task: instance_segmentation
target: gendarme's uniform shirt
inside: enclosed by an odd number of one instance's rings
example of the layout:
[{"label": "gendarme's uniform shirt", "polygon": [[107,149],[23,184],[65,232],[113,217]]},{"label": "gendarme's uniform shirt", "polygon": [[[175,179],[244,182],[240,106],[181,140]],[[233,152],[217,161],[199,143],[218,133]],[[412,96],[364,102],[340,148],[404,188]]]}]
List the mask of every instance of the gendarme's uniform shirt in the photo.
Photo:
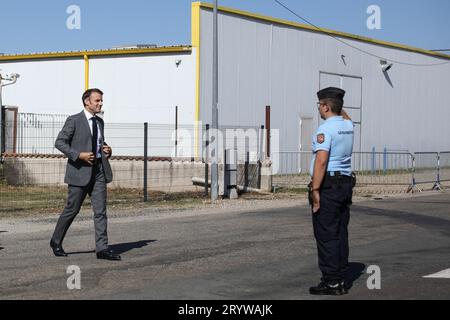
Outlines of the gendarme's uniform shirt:
[{"label": "gendarme's uniform shirt", "polygon": [[313,157],[311,163],[310,172],[311,176],[313,175],[314,165],[317,151],[322,150],[329,152],[329,159],[327,171],[340,171],[342,174],[350,176],[352,172],[351,167],[351,161],[354,136],[354,129],[353,122],[349,120],[344,120],[342,116],[334,116],[327,119],[318,129],[316,133],[313,137],[313,142],[312,147]]}]

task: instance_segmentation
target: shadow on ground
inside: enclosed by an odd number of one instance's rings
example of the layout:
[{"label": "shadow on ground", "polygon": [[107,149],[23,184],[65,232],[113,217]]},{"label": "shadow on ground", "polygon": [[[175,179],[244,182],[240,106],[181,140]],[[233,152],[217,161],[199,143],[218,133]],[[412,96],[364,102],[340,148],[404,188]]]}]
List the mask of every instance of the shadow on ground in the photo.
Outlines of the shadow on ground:
[{"label": "shadow on ground", "polygon": [[120,254],[127,252],[131,250],[141,248],[146,246],[150,243],[157,241],[158,240],[142,240],[140,241],[125,243],[110,245],[109,248],[113,250],[115,253]]},{"label": "shadow on ground", "polygon": [[362,263],[356,262],[350,262],[349,264],[349,268],[345,279],[348,289],[349,289],[353,286],[353,282],[357,280],[361,275],[363,275],[366,268],[366,265]]},{"label": "shadow on ground", "polygon": [[[126,243],[122,243],[111,245],[108,247],[112,250],[117,254],[121,254],[129,251],[147,246],[150,243],[157,241],[158,240],[143,240],[139,241]],[[91,251],[86,251],[68,252],[66,253],[71,255],[82,254],[95,253],[95,250],[89,250]]]}]

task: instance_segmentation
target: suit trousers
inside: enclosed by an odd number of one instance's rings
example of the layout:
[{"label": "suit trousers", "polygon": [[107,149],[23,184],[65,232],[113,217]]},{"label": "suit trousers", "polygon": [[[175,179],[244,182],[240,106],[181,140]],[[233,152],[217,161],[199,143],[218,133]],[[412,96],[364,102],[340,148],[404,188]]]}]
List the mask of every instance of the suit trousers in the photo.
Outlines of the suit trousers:
[{"label": "suit trousers", "polygon": [[348,239],[348,227],[350,216],[350,207],[352,196],[352,191],[351,178],[343,176],[339,177],[332,177],[326,176],[323,184],[320,190],[320,207],[319,211],[313,214],[313,222],[314,234],[317,245],[319,267],[322,273],[322,281],[328,283],[336,283],[344,280],[348,269],[349,246]]},{"label": "suit trousers", "polygon": [[108,248],[107,225],[106,205],[107,197],[107,190],[103,167],[100,160],[92,167],[92,176],[88,185],[83,187],[71,185],[68,186],[68,199],[65,207],[57,223],[52,239],[57,245],[61,245],[70,226],[80,210],[83,202],[89,193],[91,200],[92,206],[94,213],[93,219],[94,219],[96,251],[97,252],[104,250]]}]

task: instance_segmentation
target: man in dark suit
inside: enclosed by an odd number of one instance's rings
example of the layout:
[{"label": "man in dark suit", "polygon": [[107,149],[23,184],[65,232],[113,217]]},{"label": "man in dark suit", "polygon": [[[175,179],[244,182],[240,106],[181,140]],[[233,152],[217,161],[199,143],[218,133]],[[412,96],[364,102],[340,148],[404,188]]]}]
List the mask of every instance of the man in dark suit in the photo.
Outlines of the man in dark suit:
[{"label": "man in dark suit", "polygon": [[65,123],[55,142],[55,147],[67,156],[68,160],[64,182],[68,184],[68,197],[66,205],[57,223],[50,245],[55,256],[67,256],[61,244],[71,224],[78,213],[87,194],[90,194],[94,215],[96,254],[98,259],[121,260],[120,256],[116,254],[108,247],[106,206],[107,196],[106,184],[112,181],[112,171],[108,160],[111,156],[113,150],[104,142],[104,121],[95,115],[100,113],[103,105],[103,92],[98,89],[89,89],[83,94],[82,99],[85,108],[81,113],[70,116]]}]

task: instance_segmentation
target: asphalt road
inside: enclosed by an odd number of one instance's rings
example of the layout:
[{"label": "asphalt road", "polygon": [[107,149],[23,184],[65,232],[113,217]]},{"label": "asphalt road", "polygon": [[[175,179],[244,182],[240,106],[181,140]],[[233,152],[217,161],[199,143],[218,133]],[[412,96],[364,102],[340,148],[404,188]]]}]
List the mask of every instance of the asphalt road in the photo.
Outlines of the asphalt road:
[{"label": "asphalt road", "polygon": [[[450,268],[450,192],[410,197],[358,202],[352,206],[350,226],[350,251],[351,271],[349,278],[354,282],[348,295],[337,297],[318,297],[309,295],[308,287],[318,283],[320,277],[312,228],[310,209],[306,206],[264,209],[203,212],[199,214],[186,213],[130,216],[109,219],[110,244],[121,255],[124,261],[114,262],[95,259],[93,225],[89,216],[80,216],[69,231],[64,244],[69,258],[53,257],[48,244],[57,217],[30,222],[17,222],[13,225],[0,222],[0,299],[232,299],[260,299],[264,300],[295,299],[450,299],[450,278],[423,278],[428,275]],[[67,284],[69,265],[78,265],[81,271],[80,282],[81,289],[69,290]],[[380,268],[381,288],[369,290],[367,285],[370,275],[365,271],[374,264]]]}]

